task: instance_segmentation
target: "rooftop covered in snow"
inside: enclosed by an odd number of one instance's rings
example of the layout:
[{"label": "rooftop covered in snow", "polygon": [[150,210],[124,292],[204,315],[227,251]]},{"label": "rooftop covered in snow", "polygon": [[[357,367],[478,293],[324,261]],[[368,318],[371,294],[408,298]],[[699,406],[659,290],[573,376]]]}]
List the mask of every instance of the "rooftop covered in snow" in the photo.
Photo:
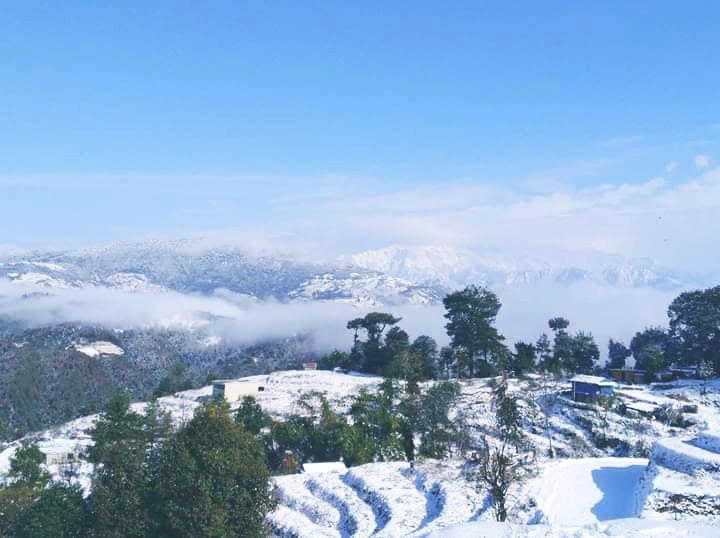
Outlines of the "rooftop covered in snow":
[{"label": "rooftop covered in snow", "polygon": [[614,386],[617,384],[615,382],[599,376],[585,375],[577,375],[570,379],[570,382],[575,383],[585,383],[594,385],[605,386]]},{"label": "rooftop covered in snow", "polygon": [[347,471],[347,468],[343,462],[339,461],[335,462],[304,463],[303,467],[303,472],[307,474],[328,473],[332,472],[335,473],[343,473]]}]

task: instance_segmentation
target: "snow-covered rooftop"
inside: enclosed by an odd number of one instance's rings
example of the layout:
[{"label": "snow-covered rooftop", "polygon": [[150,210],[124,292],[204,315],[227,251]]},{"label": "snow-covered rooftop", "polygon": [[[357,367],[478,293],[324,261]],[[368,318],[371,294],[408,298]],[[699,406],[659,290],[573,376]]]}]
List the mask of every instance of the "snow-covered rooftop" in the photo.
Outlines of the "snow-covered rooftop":
[{"label": "snow-covered rooftop", "polygon": [[570,379],[570,382],[576,382],[592,384],[596,385],[609,386],[614,386],[617,384],[615,382],[599,376],[585,375],[577,375]]},{"label": "snow-covered rooftop", "polygon": [[347,468],[343,462],[340,461],[336,462],[330,462],[308,463],[303,464],[303,472],[307,474],[326,473],[334,472],[343,473],[347,471]]},{"label": "snow-covered rooftop", "polygon": [[626,405],[627,409],[630,409],[638,411],[642,413],[651,413],[655,412],[658,408],[658,406],[650,403],[642,402],[633,402]]}]

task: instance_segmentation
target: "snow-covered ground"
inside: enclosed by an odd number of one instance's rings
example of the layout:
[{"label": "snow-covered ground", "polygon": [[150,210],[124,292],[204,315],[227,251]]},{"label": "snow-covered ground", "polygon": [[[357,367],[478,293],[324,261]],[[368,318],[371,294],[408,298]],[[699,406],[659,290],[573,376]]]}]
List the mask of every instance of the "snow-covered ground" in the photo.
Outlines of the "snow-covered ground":
[{"label": "snow-covered ground", "polygon": [[[460,462],[425,462],[413,469],[405,462],[367,464],[354,467],[343,473],[299,474],[275,478],[276,496],[281,505],[268,518],[276,536],[305,538],[314,537],[320,527],[322,536],[349,537],[362,537],[373,536],[391,538],[406,536],[425,536],[438,529],[470,520],[483,514],[488,508],[486,494],[477,492],[472,484],[463,479]],[[303,518],[313,524],[309,526],[301,526]]]},{"label": "snow-covered ground", "polygon": [[718,527],[706,524],[676,521],[667,521],[661,522],[638,519],[624,519],[601,524],[579,527],[567,527],[543,525],[522,525],[492,522],[467,523],[456,526],[431,534],[431,538],[589,538],[601,536],[607,536],[627,538],[655,537],[660,538],[672,537],[677,538],[716,538],[718,534]]},{"label": "snow-covered ground", "polygon": [[698,406],[697,419],[700,426],[683,431],[671,430],[672,435],[658,440],[651,451],[649,464],[642,478],[640,488],[644,496],[641,516],[648,519],[675,520],[675,519],[720,522],[720,379],[707,384],[696,381],[680,381],[653,391],[656,395],[668,397],[680,405],[693,404]]},{"label": "snow-covered ground", "polygon": [[[365,375],[343,374],[326,371],[301,371],[276,372],[268,375],[246,377],[241,379],[255,382],[265,386],[265,391],[257,393],[257,400],[266,411],[277,418],[283,418],[303,410],[297,404],[297,400],[302,394],[314,391],[325,393],[328,399],[341,409],[345,407],[345,399],[364,388],[373,389],[379,384],[380,378]],[[39,448],[46,454],[51,471],[60,476],[63,470],[62,465],[55,465],[54,462],[78,457],[91,442],[88,432],[98,415],[89,415],[42,432],[29,435],[26,439],[38,442]],[[177,426],[191,419],[197,407],[212,395],[212,386],[206,387],[177,393],[171,396],[159,398],[158,402],[164,410],[170,413]],[[0,479],[9,471],[9,462],[19,445],[19,441],[0,445]],[[88,485],[92,467],[88,465],[73,465],[79,468],[79,481],[84,486]],[[134,403],[131,408],[137,412],[143,413],[146,403]],[[91,349],[110,349],[102,345],[96,346]],[[239,402],[231,403],[231,409],[237,408]],[[101,341],[93,344],[106,344]]]},{"label": "snow-covered ground", "polygon": [[548,464],[541,475],[530,487],[542,513],[544,522],[552,524],[569,526],[574,525],[580,526],[610,520],[637,516],[639,510],[636,492],[637,485],[646,468],[648,460],[637,458],[580,458]]},{"label": "snow-covered ground", "polygon": [[[632,416],[569,401],[559,395],[565,384],[537,379],[528,381],[511,380],[510,389],[523,398],[522,409],[526,434],[535,445],[541,472],[536,478],[511,490],[511,523],[495,526],[488,493],[467,480],[463,468],[464,459],[419,462],[413,470],[404,462],[375,463],[354,467],[340,473],[300,474],[275,478],[276,495],[281,504],[267,519],[278,536],[305,537],[429,536],[448,528],[474,536],[635,536],[645,532],[663,536],[675,517],[711,524],[720,519],[712,507],[720,504],[720,381],[707,385],[689,381],[656,387],[622,389],[621,401],[699,407],[686,428],[671,427],[651,418]],[[341,411],[347,411],[348,398],[363,389],[375,390],[381,378],[323,371],[287,371],[245,378],[266,388],[256,396],[260,405],[278,420],[302,411],[297,399],[308,392],[321,392]],[[85,463],[71,463],[91,441],[87,433],[97,416],[87,416],[31,436],[48,456],[48,467],[55,475],[66,473],[68,466],[76,468],[79,483],[88,488],[92,467]],[[462,380],[461,393],[454,415],[465,419],[470,436],[492,435],[491,379]],[[178,425],[190,419],[196,408],[212,394],[209,386],[158,399]],[[707,535],[706,526],[688,524],[671,534],[720,537],[720,527],[711,527],[719,532]],[[0,475],[5,473],[18,442],[0,445]],[[682,495],[681,514],[668,503],[671,495]],[[615,520],[639,516],[653,522],[650,528],[641,520],[630,520],[623,526]],[[133,409],[142,413],[146,404],[135,403]],[[550,446],[557,458],[548,460]],[[640,457],[609,457],[620,454]]]}]

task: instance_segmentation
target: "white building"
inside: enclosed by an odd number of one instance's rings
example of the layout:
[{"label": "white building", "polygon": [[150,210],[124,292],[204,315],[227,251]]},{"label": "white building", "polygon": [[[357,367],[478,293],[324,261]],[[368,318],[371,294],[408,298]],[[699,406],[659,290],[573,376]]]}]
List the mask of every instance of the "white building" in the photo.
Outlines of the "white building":
[{"label": "white building", "polygon": [[264,387],[256,383],[246,381],[230,380],[213,380],[212,385],[213,389],[212,394],[213,398],[222,398],[226,401],[231,403],[239,400],[246,396],[250,396],[257,397],[258,393],[264,391]]}]

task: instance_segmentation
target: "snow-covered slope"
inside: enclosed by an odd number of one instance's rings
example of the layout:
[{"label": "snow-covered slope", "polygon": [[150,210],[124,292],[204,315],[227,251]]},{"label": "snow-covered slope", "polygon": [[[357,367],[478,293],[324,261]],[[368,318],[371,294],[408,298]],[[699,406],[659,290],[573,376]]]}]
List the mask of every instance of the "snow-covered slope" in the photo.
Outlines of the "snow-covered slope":
[{"label": "snow-covered slope", "polygon": [[282,301],[301,300],[314,300],[350,302],[361,305],[426,304],[439,301],[444,290],[424,285],[374,270],[323,263],[310,263],[294,259],[285,255],[250,252],[236,247],[207,247],[200,241],[183,241],[152,241],[140,243],[123,243],[95,248],[70,251],[23,253],[22,255],[0,254],[0,278],[46,291],[71,288],[105,288],[135,292],[160,292],[170,290],[186,294],[212,295],[219,291],[235,293],[262,300],[271,299]]},{"label": "snow-covered slope", "polygon": [[568,538],[589,538],[601,536],[608,536],[622,538],[672,537],[703,538],[715,538],[718,534],[718,527],[712,525],[682,521],[667,521],[661,522],[630,518],[582,527],[572,526],[568,527],[543,525],[531,525],[527,526],[514,524],[491,522],[466,523],[432,534],[431,538]]},{"label": "snow-covered slope", "polygon": [[[611,528],[608,535],[623,535],[611,520],[640,516],[656,520],[673,518],[675,514],[664,509],[671,495],[682,494],[687,518],[714,522],[712,511],[701,511],[717,503],[720,485],[715,468],[720,440],[715,428],[720,421],[720,382],[709,387],[708,394],[702,394],[700,385],[687,382],[668,388],[626,391],[636,399],[701,403],[700,415],[706,420],[685,430],[668,427],[653,420],[604,412],[587,404],[575,404],[558,395],[564,384],[537,380],[510,381],[510,390],[525,399],[521,408],[524,430],[535,446],[540,465],[538,477],[510,488],[511,523],[531,526],[503,526],[521,536],[535,528],[539,536],[564,535],[572,529],[587,537]],[[299,474],[274,478],[279,507],[267,518],[276,535],[282,537],[427,536],[466,522],[493,520],[489,492],[469,478],[464,458],[420,461],[412,468],[405,462],[375,463],[353,467],[340,473]],[[322,391],[339,411],[348,412],[348,397],[363,389],[374,390],[381,378],[323,371],[285,371],[245,378],[266,387],[256,397],[263,409],[279,420],[305,410],[296,403],[301,394]],[[48,456],[49,470],[60,475],[66,462],[77,459],[90,440],[86,432],[96,418],[91,415],[31,436]],[[464,417],[471,438],[492,434],[491,379],[463,380],[455,415]],[[180,424],[190,419],[198,406],[212,394],[211,386],[160,398],[159,403]],[[663,437],[670,440],[657,443],[647,466],[647,458],[610,456],[644,451],[650,440]],[[15,442],[0,448],[0,474],[7,471],[10,459],[19,443]],[[91,468],[87,463],[79,465],[78,482],[88,488]],[[132,408],[142,412],[146,404],[136,403]],[[551,446],[557,458],[546,458]],[[471,525],[456,530],[484,528]],[[627,394],[619,397],[631,401]]]},{"label": "snow-covered slope", "polygon": [[618,287],[650,287],[666,290],[698,285],[699,281],[658,266],[651,261],[608,258],[585,260],[568,258],[561,263],[492,251],[462,251],[444,246],[410,247],[395,246],[344,256],[332,263],[301,261],[286,254],[251,251],[234,246],[208,246],[201,240],[183,240],[112,244],[88,249],[0,254],[0,278],[48,289],[86,287],[110,288],[137,292],[171,290],[178,292],[209,295],[220,289],[263,299],[292,300],[336,300],[369,305],[422,304],[437,302],[449,291],[471,284],[487,285],[498,289],[536,284],[542,282],[564,285],[585,282]]},{"label": "snow-covered slope", "polygon": [[546,523],[569,526],[574,525],[581,526],[609,520],[636,517],[639,513],[637,489],[639,481],[648,463],[648,459],[638,458],[580,458],[548,463],[541,476],[529,486],[538,502],[539,514],[537,518]]},{"label": "snow-covered slope", "polygon": [[[317,535],[339,537],[363,537],[372,536],[392,538],[406,536],[425,536],[437,529],[464,522],[487,512],[486,494],[477,492],[472,484],[464,479],[459,462],[440,464],[429,462],[421,464],[414,469],[404,463],[375,463],[354,467],[344,473],[302,474],[279,477],[275,479],[277,490],[276,496],[281,504],[269,519],[277,536],[311,537]],[[302,525],[303,518],[312,523]]]},{"label": "snow-covered slope", "polygon": [[344,278],[340,278],[330,273],[319,275],[301,283],[297,289],[289,293],[290,299],[313,300],[332,300],[372,307],[377,307],[403,304],[426,305],[439,302],[443,295],[437,288],[426,286],[416,285],[409,281],[400,278],[379,274],[368,274],[353,272]]}]

